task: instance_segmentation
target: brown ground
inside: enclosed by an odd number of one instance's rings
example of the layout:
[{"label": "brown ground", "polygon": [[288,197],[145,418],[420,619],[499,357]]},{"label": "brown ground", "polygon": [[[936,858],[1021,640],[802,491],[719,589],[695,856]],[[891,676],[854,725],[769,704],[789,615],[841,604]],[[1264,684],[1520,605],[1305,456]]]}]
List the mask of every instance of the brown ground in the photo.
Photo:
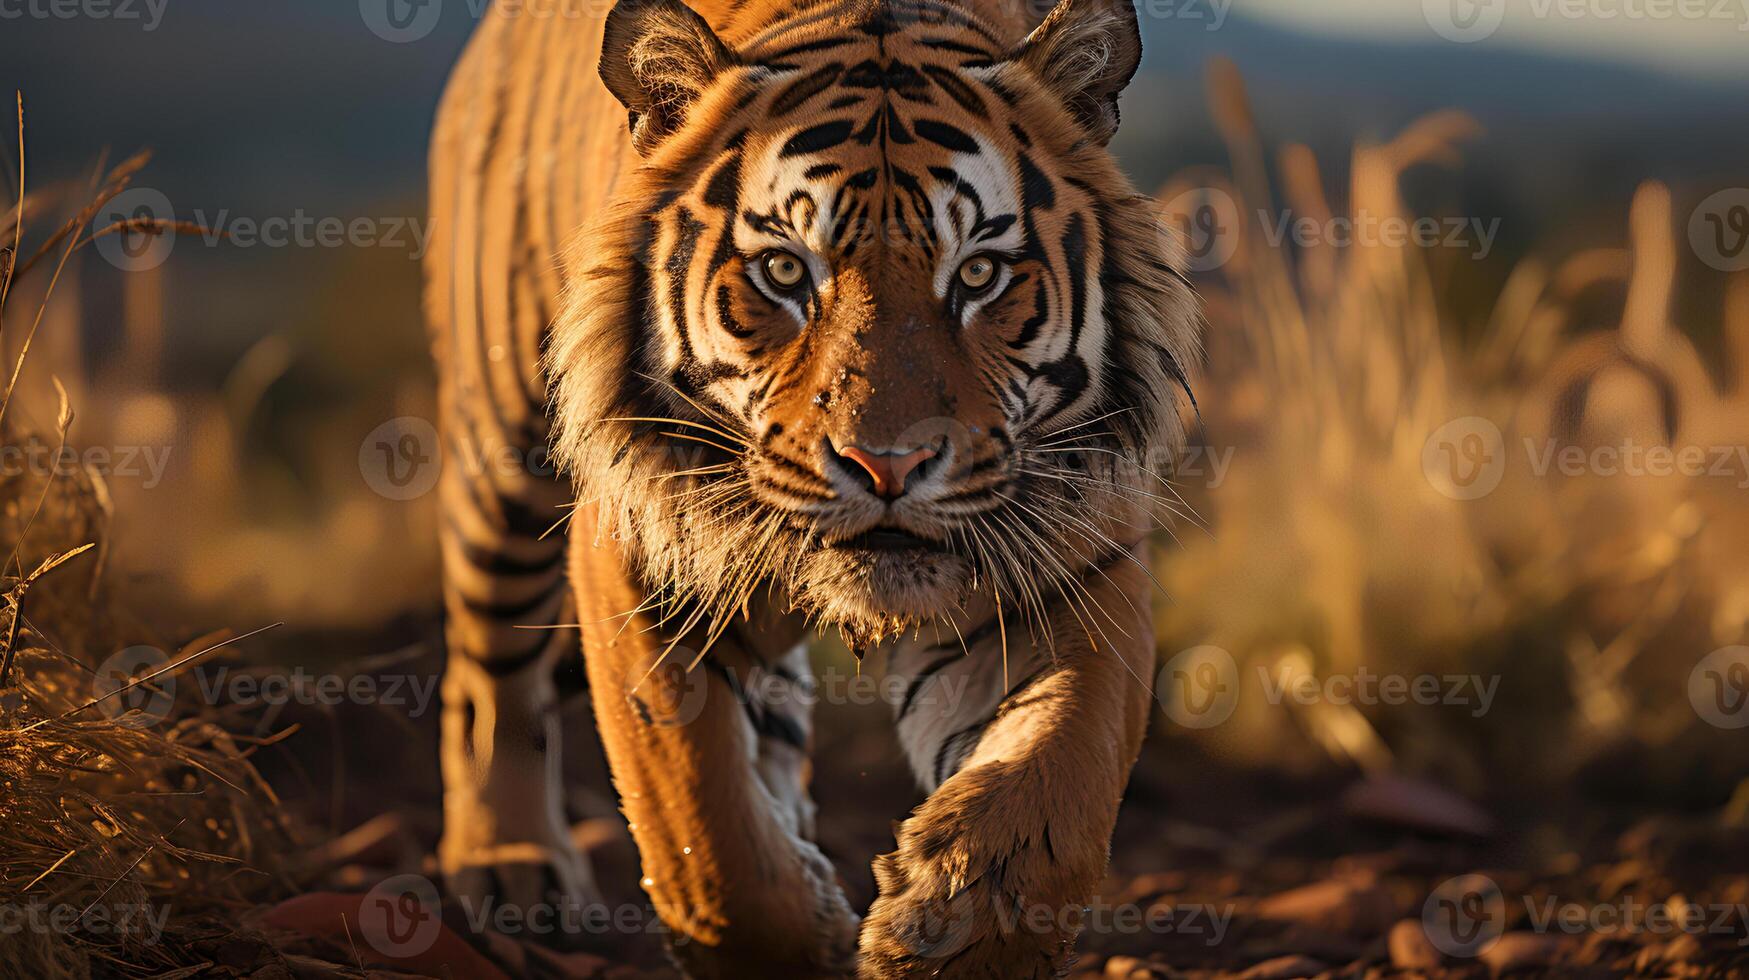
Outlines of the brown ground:
[{"label": "brown ground", "polygon": [[[1505,972],[1550,976],[1749,976],[1749,827],[1742,812],[1657,814],[1640,805],[1587,798],[1582,787],[1470,810],[1428,784],[1406,781],[1364,782],[1348,773],[1294,781],[1272,773],[1222,771],[1199,758],[1162,723],[1157,723],[1128,791],[1114,846],[1111,878],[1083,936],[1075,977],[1491,976]],[[234,976],[282,976],[281,967],[314,974],[334,963],[355,970],[389,965],[356,934],[357,895],[395,873],[427,870],[436,832],[435,712],[410,723],[377,710],[348,708],[336,713],[287,713],[276,722],[307,725],[299,735],[261,757],[262,768],[316,834],[352,830],[343,840],[312,852],[311,892],[351,892],[352,899],[304,897],[296,915],[315,939],[271,928],[256,936],[220,926],[192,940]],[[891,847],[891,823],[919,801],[892,743],[881,707],[822,707],[817,783],[822,844],[837,861],[853,902],[872,898],[869,856]],[[671,977],[654,935],[601,935],[565,956],[472,930],[458,909],[444,915],[456,937],[483,957],[455,974]],[[589,845],[610,901],[641,906],[631,846],[607,796],[598,751],[580,705],[572,757],[580,838]],[[1430,894],[1458,875],[1483,875],[1498,888],[1498,905],[1480,907],[1482,936],[1507,935],[1475,956],[1441,956],[1421,920]],[[408,647],[383,672],[421,672],[436,665],[433,644],[427,638]],[[1643,917],[1650,905],[1685,912],[1698,924],[1682,930]],[[1556,907],[1583,918],[1576,926],[1539,926],[1537,920]],[[429,961],[394,963],[396,971],[439,976]],[[348,933],[322,926],[349,909]],[[281,643],[316,644],[309,636]]]}]

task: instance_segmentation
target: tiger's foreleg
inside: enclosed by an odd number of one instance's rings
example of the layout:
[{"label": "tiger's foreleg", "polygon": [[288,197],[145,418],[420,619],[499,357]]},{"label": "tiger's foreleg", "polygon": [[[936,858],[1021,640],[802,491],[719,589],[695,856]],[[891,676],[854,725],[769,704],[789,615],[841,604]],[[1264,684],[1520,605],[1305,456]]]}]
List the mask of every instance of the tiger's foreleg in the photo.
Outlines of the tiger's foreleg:
[{"label": "tiger's foreleg", "polygon": [[553,676],[560,657],[575,656],[575,633],[551,628],[564,621],[569,599],[562,534],[543,535],[558,519],[569,496],[564,484],[525,465],[528,453],[505,451],[506,443],[453,410],[445,415],[444,467],[439,484],[443,522],[441,534],[448,656],[443,685],[441,759],[444,789],[444,832],[438,857],[451,897],[479,911],[500,908],[561,910],[600,901],[590,869],[572,843],[561,778],[559,707]]},{"label": "tiger's foreleg", "polygon": [[[1120,799],[1147,725],[1153,652],[1146,576],[1127,559],[1086,580],[1084,602],[1056,601],[1049,616],[1056,654],[1033,646],[1018,619],[1006,629],[990,628],[968,633],[969,657],[957,646],[903,652],[893,666],[912,677],[898,722],[901,741],[930,796],[897,831],[897,851],[878,858],[874,870],[880,893],[866,920],[861,937],[860,975],[867,978],[932,977],[1056,977],[1070,966],[1082,910],[1103,878]],[[1002,680],[1004,639],[1010,679]]]},{"label": "tiger's foreleg", "polygon": [[846,977],[853,971],[857,920],[840,891],[834,868],[811,840],[813,807],[806,794],[808,728],[806,659],[794,636],[750,637],[738,630],[722,635],[700,660],[706,629],[694,630],[670,651],[660,612],[643,611],[646,596],[629,573],[612,537],[595,533],[593,507],[581,508],[572,527],[572,574],[581,610],[589,683],[601,735],[622,805],[640,854],[645,889],[672,935],[669,949],[689,977]]}]

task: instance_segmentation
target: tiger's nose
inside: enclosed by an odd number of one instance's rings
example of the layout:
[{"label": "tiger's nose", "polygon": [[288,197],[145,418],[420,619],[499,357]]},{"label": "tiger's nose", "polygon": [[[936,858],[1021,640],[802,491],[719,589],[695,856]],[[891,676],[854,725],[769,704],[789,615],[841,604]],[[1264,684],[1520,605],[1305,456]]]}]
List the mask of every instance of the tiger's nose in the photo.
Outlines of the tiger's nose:
[{"label": "tiger's nose", "polygon": [[921,465],[937,456],[937,450],[925,448],[901,454],[892,452],[872,452],[856,445],[842,448],[833,447],[835,452],[843,459],[853,464],[872,479],[874,493],[884,499],[893,500],[903,495],[907,478]]}]

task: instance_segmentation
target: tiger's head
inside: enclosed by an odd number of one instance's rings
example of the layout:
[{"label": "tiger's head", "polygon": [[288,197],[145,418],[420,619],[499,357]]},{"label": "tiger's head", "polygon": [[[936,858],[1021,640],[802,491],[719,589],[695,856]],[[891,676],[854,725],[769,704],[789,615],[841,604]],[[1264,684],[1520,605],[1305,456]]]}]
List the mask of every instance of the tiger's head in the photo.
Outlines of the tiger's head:
[{"label": "tiger's head", "polygon": [[1090,569],[1134,548],[1163,494],[1156,470],[1183,442],[1179,401],[1198,337],[1195,303],[1153,202],[1135,192],[1106,148],[1118,124],[1118,95],[1138,68],[1141,40],[1130,0],[1064,0],[1018,43],[964,5],[933,0],[858,0],[801,5],[779,22],[721,36],[678,0],[621,0],[606,23],[600,76],[626,108],[641,165],[605,219],[579,237],[569,256],[567,297],[549,346],[557,453],[651,583],[719,618],[743,609],[752,592],[774,586],[799,611],[862,646],[949,616],[975,594],[1036,612]]}]

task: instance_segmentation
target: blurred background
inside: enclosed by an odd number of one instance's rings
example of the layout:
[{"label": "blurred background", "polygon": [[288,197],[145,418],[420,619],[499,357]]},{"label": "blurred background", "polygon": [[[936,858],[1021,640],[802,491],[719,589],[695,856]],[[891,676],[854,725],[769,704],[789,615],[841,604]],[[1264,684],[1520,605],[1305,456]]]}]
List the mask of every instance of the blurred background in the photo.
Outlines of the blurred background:
[{"label": "blurred background", "polygon": [[[237,4],[221,0],[133,0],[109,18],[29,16],[0,23],[0,83],[26,93],[32,188],[80,187],[104,154],[156,153],[128,200],[229,232],[231,240],[183,235],[160,266],[123,276],[94,249],[74,258],[32,374],[102,391],[76,400],[86,442],[169,449],[161,479],[118,477],[118,569],[148,568],[171,606],[349,625],[365,624],[434,596],[428,501],[405,504],[372,494],[355,466],[356,448],[379,422],[423,412],[431,390],[418,305],[426,141],[442,83],[475,22],[481,0],[441,0],[409,31],[386,30],[371,11],[388,0]],[[1477,126],[1445,165],[1411,170],[1402,189],[1409,213],[1473,218],[1491,233],[1488,249],[1436,249],[1439,327],[1454,345],[1474,341],[1513,270],[1529,256],[1552,262],[1592,248],[1625,246],[1627,205],[1641,180],[1667,181],[1679,221],[1712,192],[1749,183],[1749,12],[1735,19],[1570,19],[1513,10],[1490,36],[1465,44],[1445,39],[1419,0],[1306,5],[1289,0],[1164,0],[1144,7],[1146,66],[1126,97],[1118,151],[1142,188],[1153,190],[1189,168],[1231,166],[1205,75],[1211,57],[1229,58],[1245,79],[1266,165],[1287,145],[1303,146],[1324,165],[1315,178],[1337,209],[1349,207],[1350,148],[1390,140],[1430,111],[1461,109]],[[1703,346],[1717,349],[1727,277],[1682,247],[1672,315]],[[1292,205],[1246,201],[1246,208],[1273,208],[1268,233]],[[320,237],[361,218],[367,232]],[[1210,430],[1210,439],[1230,446],[1237,433]]]},{"label": "blurred background", "polygon": [[[1343,813],[1421,831],[1485,836],[1502,823],[1525,828],[1508,850],[1535,867],[1578,867],[1588,839],[1664,811],[1749,829],[1749,517],[1749,4],[1519,4],[1466,0],[1161,0],[1142,4],[1146,63],[1124,99],[1118,155],[1186,238],[1210,321],[1195,453],[1174,465],[1184,513],[1156,547],[1161,665],[1155,738],[1133,790],[1117,865],[1139,872],[1196,851],[1255,866],[1258,845],[1211,830],[1246,810],[1281,841],[1318,827],[1272,796],[1311,784],[1346,793]],[[114,513],[107,574],[165,630],[286,624],[275,655],[321,663],[432,641],[438,601],[433,499],[388,485],[369,463],[373,432],[392,419],[431,417],[432,387],[419,310],[426,138],[445,77],[476,21],[481,0],[432,0],[407,28],[385,19],[386,0],[139,0],[109,18],[0,15],[0,88],[25,93],[29,182],[51,213],[76,211],[102,161],[154,149],[123,206],[227,231],[78,253],[67,266],[25,369],[17,417],[52,427],[51,373],[65,382],[77,414],[72,442],[116,454],[106,479]],[[828,724],[823,796],[854,800],[877,784],[905,805],[910,791],[875,712]],[[1433,701],[1336,693],[1367,675],[1438,682]],[[838,841],[842,854],[888,846],[885,810]],[[369,814],[334,805],[334,830]]]}]

